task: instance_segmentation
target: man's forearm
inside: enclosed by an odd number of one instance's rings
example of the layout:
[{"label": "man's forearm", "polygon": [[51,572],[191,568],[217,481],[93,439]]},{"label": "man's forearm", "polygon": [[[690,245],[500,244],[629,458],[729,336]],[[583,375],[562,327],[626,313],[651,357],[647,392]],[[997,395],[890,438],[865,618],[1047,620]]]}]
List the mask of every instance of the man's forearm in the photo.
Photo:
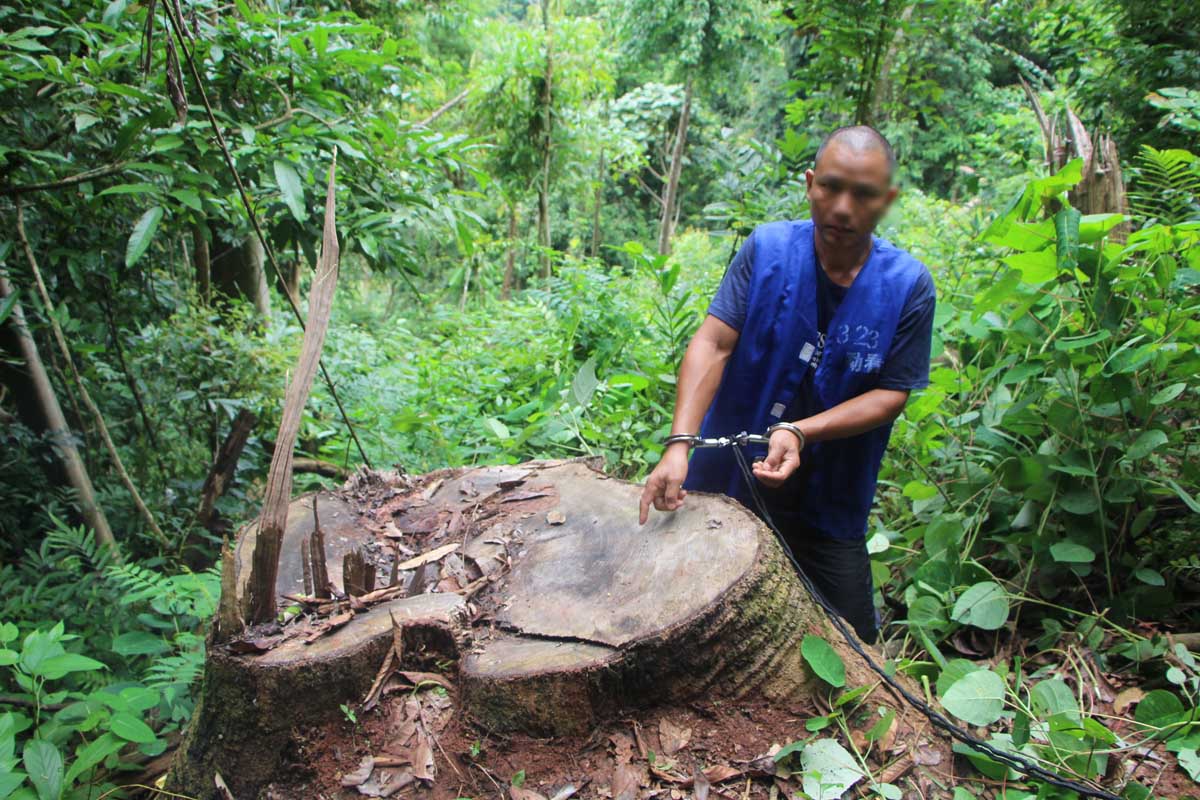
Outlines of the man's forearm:
[{"label": "man's forearm", "polygon": [[850,437],[860,434],[892,421],[901,413],[908,398],[908,392],[886,389],[874,389],[857,396],[815,415],[794,422],[804,433],[806,442],[813,442]]},{"label": "man's forearm", "polygon": [[697,336],[692,339],[684,355],[677,380],[676,399],[671,433],[698,433],[702,420],[718,389],[730,352],[721,348],[713,341]]}]

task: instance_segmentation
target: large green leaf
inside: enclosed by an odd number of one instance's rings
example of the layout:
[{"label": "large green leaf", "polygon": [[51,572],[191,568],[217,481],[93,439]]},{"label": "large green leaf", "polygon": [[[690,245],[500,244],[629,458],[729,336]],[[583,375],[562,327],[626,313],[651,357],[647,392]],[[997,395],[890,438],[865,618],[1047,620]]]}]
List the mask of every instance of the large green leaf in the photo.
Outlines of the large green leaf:
[{"label": "large green leaf", "polygon": [[1057,714],[1063,714],[1074,721],[1079,722],[1079,709],[1076,699],[1069,686],[1063,679],[1055,677],[1038,682],[1030,692],[1033,710],[1039,717],[1044,718]]},{"label": "large green leaf", "polygon": [[56,680],[72,672],[101,670],[107,668],[105,664],[94,659],[78,654],[67,653],[49,658],[40,663],[34,674],[49,680]]},{"label": "large green leaf", "polygon": [[39,739],[32,739],[26,742],[23,753],[23,763],[29,779],[36,789],[39,800],[59,800],[63,788],[64,766],[63,759],[57,748],[50,742]]},{"label": "large green leaf", "polygon": [[803,769],[802,785],[805,793],[814,800],[838,800],[852,787],[864,777],[862,769],[853,756],[834,739],[823,738],[809,743],[801,753],[801,761]]},{"label": "large green leaf", "polygon": [[1123,459],[1129,461],[1136,461],[1146,457],[1150,453],[1162,445],[1168,443],[1168,436],[1164,431],[1156,429],[1142,431],[1125,453]]},{"label": "large green leaf", "polygon": [[572,381],[572,394],[580,406],[586,407],[590,401],[599,383],[595,371],[595,358],[589,358],[581,366]]},{"label": "large green leaf", "polygon": [[1003,712],[1006,689],[1005,682],[1000,676],[988,669],[980,669],[967,674],[951,685],[942,698],[943,705],[951,714],[971,724],[985,726],[996,722]]},{"label": "large green leaf", "polygon": [[125,260],[126,267],[132,266],[142,257],[152,240],[155,232],[163,216],[163,208],[156,206],[146,211],[139,219],[135,225],[126,245]]},{"label": "large green leaf", "polygon": [[1095,551],[1084,545],[1068,540],[1053,543],[1050,547],[1051,554],[1056,562],[1065,563],[1092,563],[1096,557]]},{"label": "large green leaf", "polygon": [[1134,719],[1139,725],[1152,729],[1164,728],[1180,721],[1184,715],[1184,706],[1180,699],[1173,693],[1164,689],[1157,689],[1148,693],[1139,701],[1135,710]]},{"label": "large green leaf", "polygon": [[842,659],[823,637],[811,635],[806,635],[802,641],[801,652],[806,661],[818,677],[835,687],[843,687],[845,683],[845,666]]},{"label": "large green leaf", "polygon": [[305,222],[307,214],[306,210],[304,189],[300,178],[294,167],[286,161],[276,160],[274,164],[274,173],[284,201],[295,219],[301,223]]},{"label": "large green leaf", "polygon": [[983,581],[970,586],[956,601],[951,615],[954,620],[986,630],[996,630],[1003,626],[1008,619],[1009,603],[1007,593],[1001,585],[992,581]]},{"label": "large green leaf", "polygon": [[140,719],[128,712],[119,712],[112,716],[109,726],[111,731],[118,736],[129,741],[143,744],[155,741],[155,735],[152,729]]}]

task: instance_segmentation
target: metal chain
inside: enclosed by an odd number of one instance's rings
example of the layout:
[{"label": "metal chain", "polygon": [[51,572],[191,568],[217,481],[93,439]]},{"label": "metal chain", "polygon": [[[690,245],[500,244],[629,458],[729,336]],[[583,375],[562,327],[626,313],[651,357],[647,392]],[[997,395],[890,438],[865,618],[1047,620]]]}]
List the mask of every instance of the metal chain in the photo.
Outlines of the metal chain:
[{"label": "metal chain", "polygon": [[740,445],[766,442],[768,437],[743,433],[736,436],[711,439],[691,438],[703,442],[695,446],[708,447],[734,446],[734,455],[747,486],[763,520],[768,524],[806,589],[850,647],[891,688],[935,726],[958,740],[1029,777],[1057,787],[1102,800],[1122,800],[1119,796],[1104,790],[1063,776],[1015,753],[1000,749],[976,737],[950,720],[919,697],[915,696],[881,666],[864,647],[838,611],[827,602],[805,572],[785,538],[774,522],[759,491],[750,466]]}]

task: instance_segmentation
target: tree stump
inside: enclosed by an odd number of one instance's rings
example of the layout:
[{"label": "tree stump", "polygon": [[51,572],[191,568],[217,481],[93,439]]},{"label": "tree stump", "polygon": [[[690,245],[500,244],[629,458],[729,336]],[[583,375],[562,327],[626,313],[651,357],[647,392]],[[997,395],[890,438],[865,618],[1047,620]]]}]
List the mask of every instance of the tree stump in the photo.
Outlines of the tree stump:
[{"label": "tree stump", "polygon": [[[897,709],[896,748],[930,747],[934,739],[924,719],[909,712],[840,638],[805,590],[769,529],[741,505],[723,496],[692,492],[683,508],[637,525],[639,485],[607,477],[582,461],[548,462],[442,471],[419,477],[375,473],[357,475],[341,490],[317,496],[330,585],[343,591],[345,554],[360,553],[376,571],[380,588],[361,597],[296,600],[305,589],[304,545],[314,531],[313,495],[295,500],[290,507],[277,584],[281,607],[304,611],[281,625],[256,626],[232,641],[210,644],[199,705],[175,761],[168,786],[193,797],[215,798],[214,774],[218,772],[239,800],[259,796],[278,775],[292,733],[337,717],[378,690],[394,652],[407,670],[439,671],[454,687],[454,703],[485,731],[519,731],[548,737],[581,733],[617,713],[709,696],[736,698],[753,692],[786,703],[825,691],[801,656],[801,640],[810,633],[825,638],[845,661],[847,689],[870,684],[875,704]],[[253,523],[242,530],[235,553],[237,601],[243,604],[256,532]]]}]

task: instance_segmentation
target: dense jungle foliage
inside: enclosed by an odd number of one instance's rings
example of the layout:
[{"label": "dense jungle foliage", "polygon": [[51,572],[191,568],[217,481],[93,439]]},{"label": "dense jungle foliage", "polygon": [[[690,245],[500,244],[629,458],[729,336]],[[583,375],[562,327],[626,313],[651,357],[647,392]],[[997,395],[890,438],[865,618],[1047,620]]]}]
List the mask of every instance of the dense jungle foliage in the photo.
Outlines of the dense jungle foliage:
[{"label": "dense jungle foliage", "polygon": [[[618,476],[641,479],[656,462],[669,426],[678,361],[734,251],[757,223],[806,216],[803,177],[822,135],[839,124],[873,123],[895,144],[902,195],[878,232],[928,263],[939,292],[930,388],[913,395],[891,438],[869,538],[889,660],[989,740],[1132,798],[1200,796],[1200,315],[1200,6],[1113,0],[864,0],[794,4],[750,0],[555,0],[546,7],[509,0],[347,3],[19,0],[0,8],[0,635],[0,798],[89,798],[134,781],[146,762],[172,748],[193,707],[207,626],[216,606],[220,539],[257,512],[301,327],[286,298],[305,296],[320,237],[325,173],[336,150],[342,274],[323,360],[365,452],[358,452],[326,384],[315,383],[296,452],[334,475],[363,464],[419,472],[447,466],[595,454]],[[1060,798],[1074,795],[1026,781],[982,754],[963,750],[977,771],[946,797]],[[1089,209],[1078,192],[1098,171],[1075,150],[1082,137],[1115,142],[1125,201]],[[197,512],[207,477],[235,420],[246,411],[256,422],[211,516]],[[17,324],[29,327],[70,431],[56,433],[35,393]],[[89,526],[59,454],[77,447],[116,546]],[[798,736],[812,736],[854,704],[847,698]],[[297,491],[340,479],[298,473]],[[248,209],[263,229],[270,251],[258,246]],[[869,796],[899,797],[879,782]]]}]

